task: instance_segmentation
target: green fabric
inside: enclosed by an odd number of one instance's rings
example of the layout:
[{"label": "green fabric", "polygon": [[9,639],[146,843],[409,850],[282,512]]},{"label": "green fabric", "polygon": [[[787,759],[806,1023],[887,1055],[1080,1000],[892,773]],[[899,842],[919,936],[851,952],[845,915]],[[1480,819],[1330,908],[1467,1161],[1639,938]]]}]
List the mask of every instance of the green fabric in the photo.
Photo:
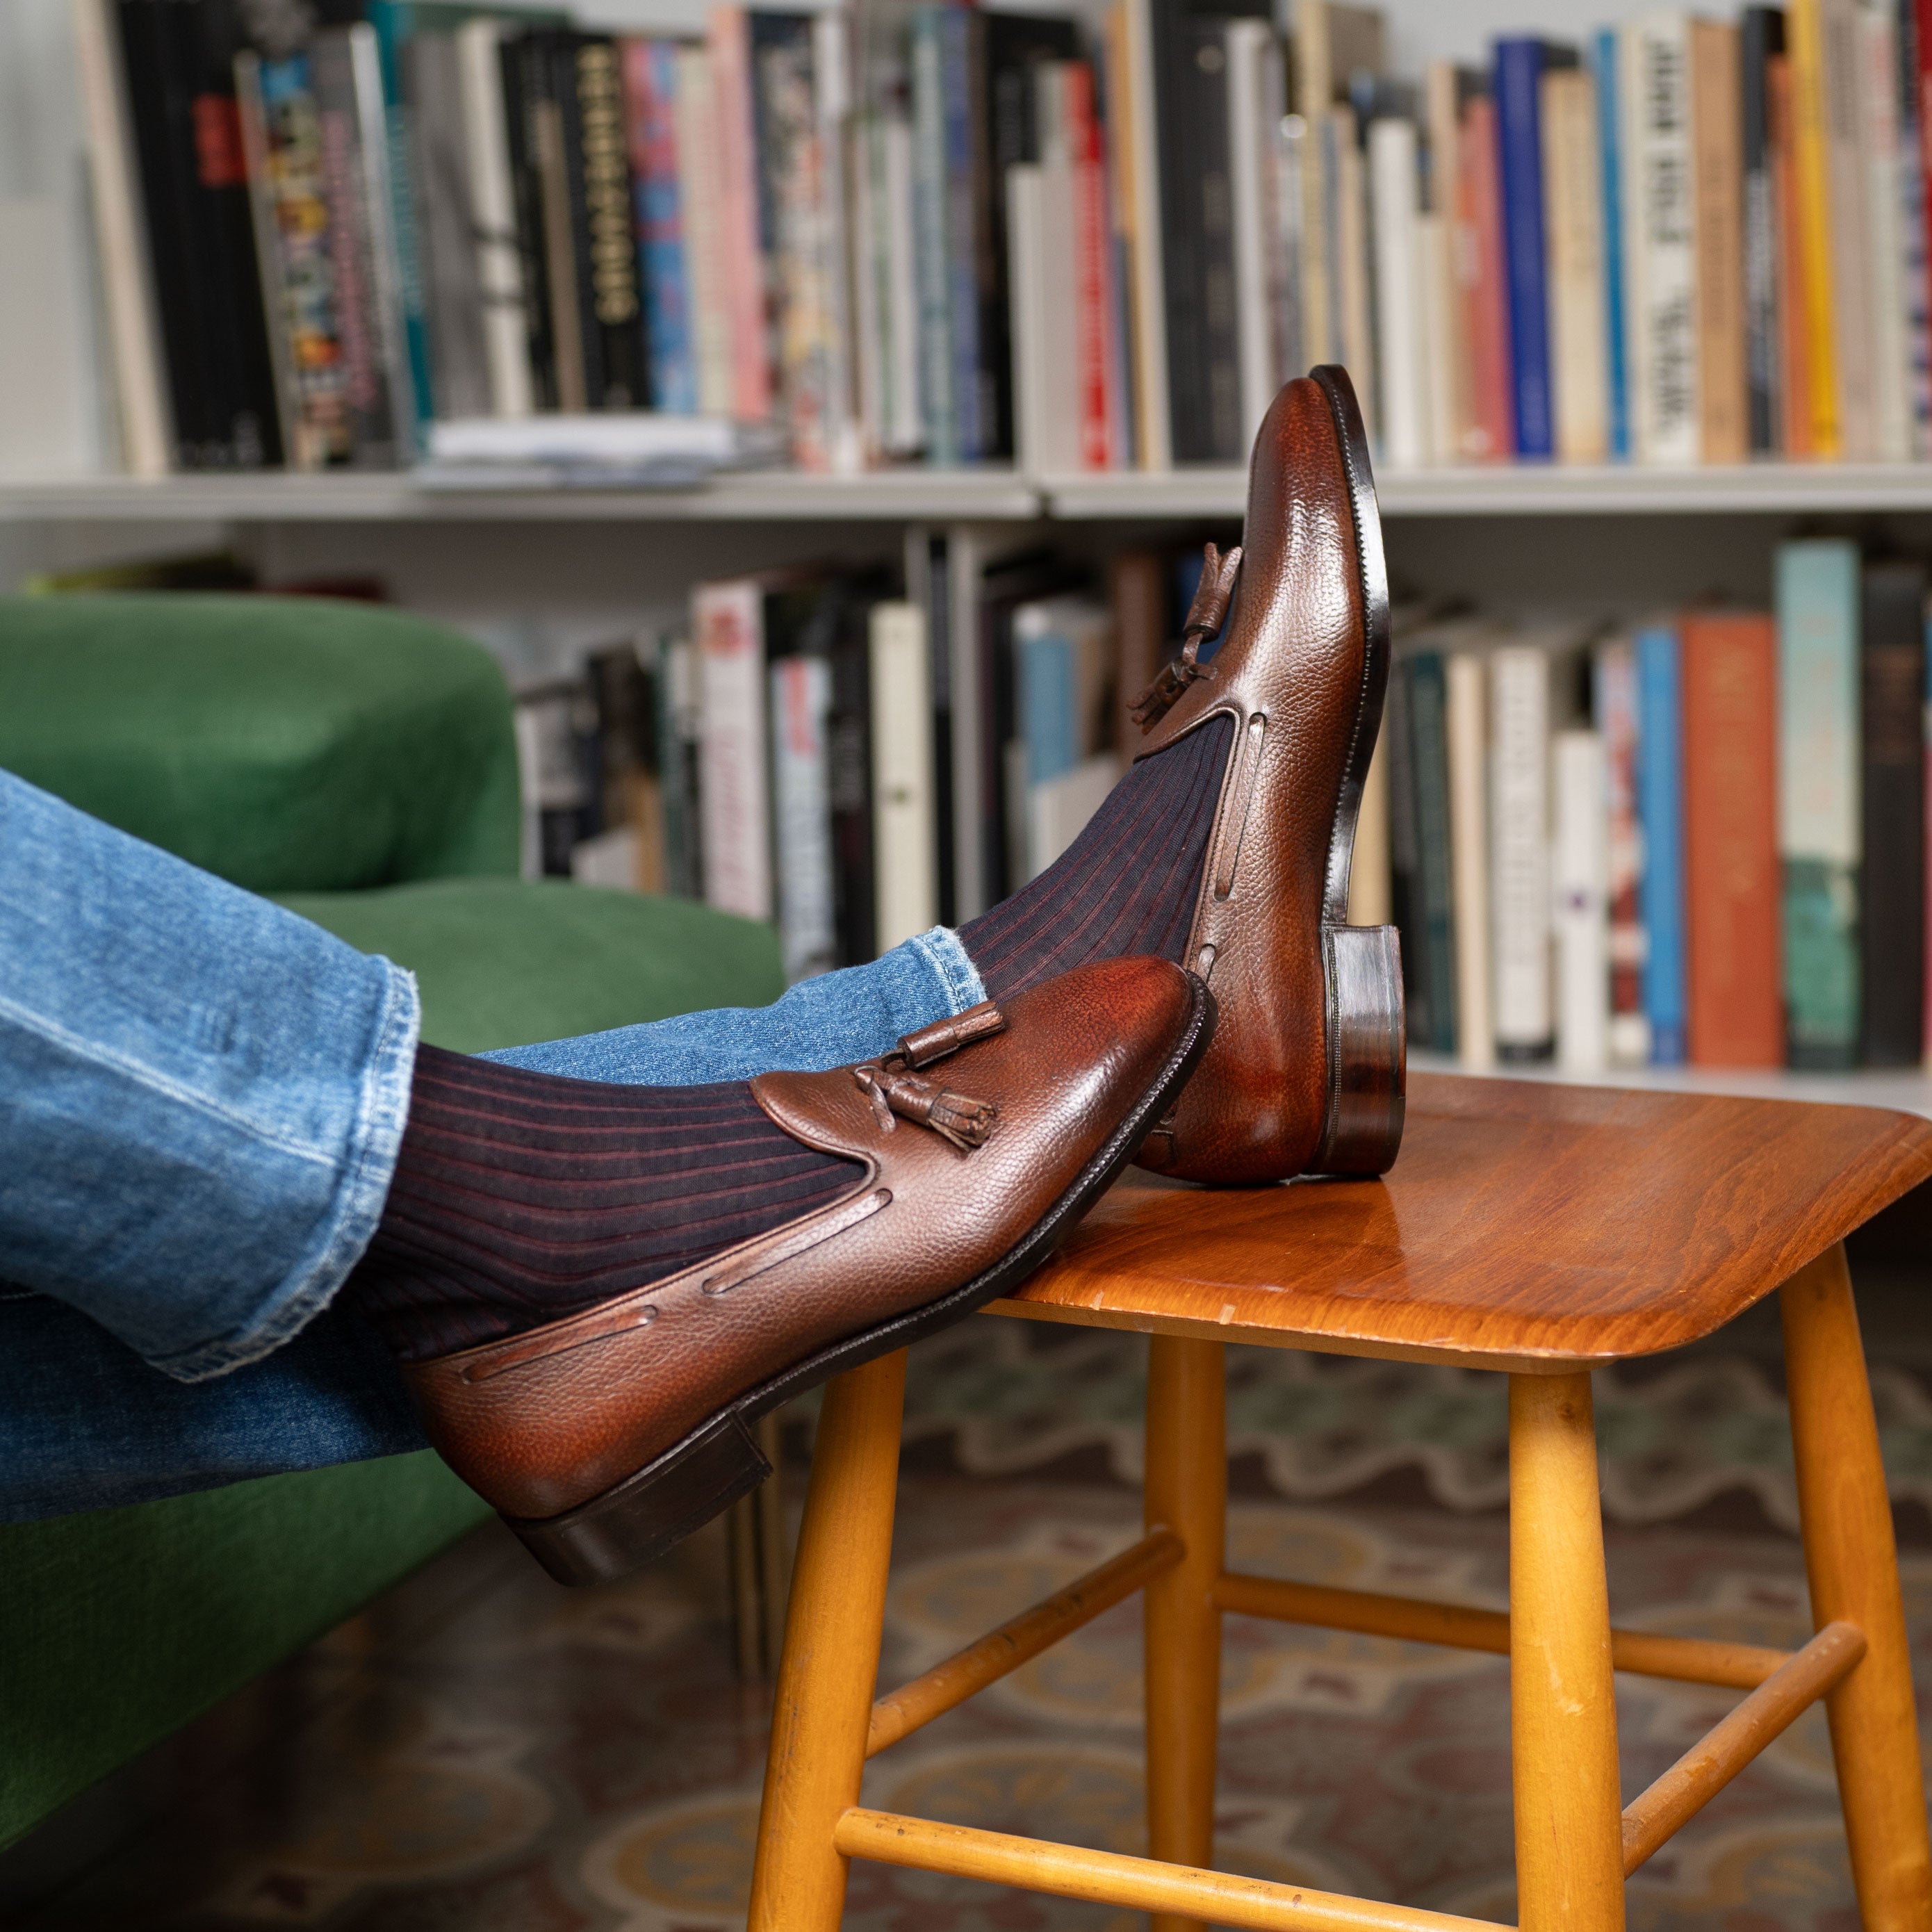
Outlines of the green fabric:
[{"label": "green fabric", "polygon": [[424,1004],[424,1038],[452,1050],[472,1052],[567,1036],[718,1006],[767,1004],[784,990],[776,936],[770,927],[719,913],[692,901],[595,889],[559,880],[533,882],[482,878],[438,881],[362,893],[283,895],[280,902],[364,951],[382,953],[417,974]]},{"label": "green fabric", "polygon": [[429,1450],[418,1454],[238,1484],[224,1490],[0,1529],[4,1610],[0,1642],[0,1845],[11,1841],[57,1805],[340,1621],[490,1512]]},{"label": "green fabric", "polygon": [[367,604],[250,595],[134,594],[0,600],[0,766],[125,830],[255,891],[340,890],[436,878],[515,872],[519,841],[518,776],[508,692],[494,659],[476,643],[418,617]]}]

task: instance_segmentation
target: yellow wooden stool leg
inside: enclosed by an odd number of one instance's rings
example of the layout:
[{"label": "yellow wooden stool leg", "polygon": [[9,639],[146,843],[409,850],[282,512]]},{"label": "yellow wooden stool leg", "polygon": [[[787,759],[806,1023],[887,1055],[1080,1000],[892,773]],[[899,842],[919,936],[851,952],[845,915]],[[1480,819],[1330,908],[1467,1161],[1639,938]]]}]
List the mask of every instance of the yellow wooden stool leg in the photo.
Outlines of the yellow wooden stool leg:
[{"label": "yellow wooden stool leg", "polygon": [[1892,1518],[1861,1340],[1843,1246],[1839,1245],[1800,1271],[1781,1290],[1789,1399],[1796,1452],[1798,1493],[1814,1624],[1841,1618],[1864,1631],[1868,1648],[1862,1660],[1827,1700],[1827,1711],[1860,1912],[1865,1932],[1922,1932],[1932,1924],[1932,1869],[1913,1694]]},{"label": "yellow wooden stool leg", "polygon": [[1591,1386],[1587,1373],[1510,1377],[1510,1409],[1511,1732],[1519,1920],[1522,1932],[1619,1932],[1624,1918],[1617,1738],[1604,1556]]},{"label": "yellow wooden stool leg", "polygon": [[[1150,1855],[1158,1859],[1202,1868],[1212,1863],[1222,1619],[1214,1594],[1224,1565],[1226,1483],[1224,1346],[1218,1342],[1156,1336],[1150,1341],[1144,1508],[1148,1528],[1166,1526],[1184,1543],[1184,1560],[1149,1581],[1144,1592],[1146,1743]],[[1193,1932],[1203,1922],[1174,1914],[1155,1913],[1152,1932]]]},{"label": "yellow wooden stool leg", "polygon": [[794,1572],[764,1786],[748,1932],[836,1932],[842,1914],[848,1862],[833,1848],[832,1828],[841,1814],[859,1799],[872,1703],[874,1697],[893,1522],[905,1373],[903,1350],[842,1374],[827,1388]]}]

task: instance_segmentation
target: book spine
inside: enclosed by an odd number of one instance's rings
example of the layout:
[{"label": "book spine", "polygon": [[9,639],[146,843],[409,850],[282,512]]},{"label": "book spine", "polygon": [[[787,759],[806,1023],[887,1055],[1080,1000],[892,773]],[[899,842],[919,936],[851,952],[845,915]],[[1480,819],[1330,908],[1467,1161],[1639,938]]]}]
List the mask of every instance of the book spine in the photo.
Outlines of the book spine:
[{"label": "book spine", "polygon": [[1489,662],[1491,705],[1491,888],[1495,955],[1495,1028],[1498,1058],[1505,1062],[1539,1060],[1548,1058],[1554,1041],[1551,990],[1550,756],[1550,662],[1539,647],[1511,646],[1493,651]]},{"label": "book spine", "polygon": [[413,104],[404,79],[406,51],[417,32],[414,0],[366,0],[364,17],[374,33],[385,146],[383,181],[398,308],[417,447],[426,445],[427,425],[440,412],[436,394],[423,242],[418,220],[418,184],[414,164]]},{"label": "book spine", "polygon": [[1104,130],[1098,111],[1093,68],[1086,62],[1072,62],[1066,68],[1064,82],[1068,143],[1073,174],[1081,466],[1094,471],[1117,467],[1120,460],[1116,431],[1121,372],[1112,322],[1115,308]]},{"label": "book spine", "polygon": [[882,952],[932,926],[939,919],[932,721],[933,710],[925,614],[914,602],[882,602],[872,608],[869,628],[874,815],[876,940]]},{"label": "book spine", "polygon": [[374,306],[374,338],[382,365],[392,442],[387,461],[405,466],[416,451],[422,422],[416,398],[404,247],[395,221],[397,196],[390,170],[396,146],[388,113],[379,38],[374,29],[365,24],[346,29],[354,104],[360,231],[364,238],[368,286]]},{"label": "book spine", "polygon": [[1610,431],[1606,413],[1610,386],[1604,333],[1604,286],[1601,188],[1598,179],[1594,86],[1590,76],[1580,69],[1548,72],[1542,78],[1541,112],[1550,358],[1557,454],[1565,461],[1601,463],[1609,453]]},{"label": "book spine", "polygon": [[941,9],[928,4],[916,11],[912,29],[913,161],[913,226],[918,298],[918,349],[924,440],[928,462],[943,466],[958,464],[962,454],[955,390],[958,361],[952,344],[953,316],[948,250],[947,133]]},{"label": "book spine", "polygon": [[1390,734],[1385,728],[1378,736],[1364,782],[1350,868],[1347,902],[1348,924],[1377,927],[1394,922],[1391,856]]},{"label": "book spine", "polygon": [[1823,0],[1826,176],[1828,199],[1831,286],[1834,316],[1834,370],[1840,415],[1840,453],[1847,460],[1872,460],[1877,449],[1876,319],[1871,284],[1875,253],[1870,224],[1870,148],[1864,124],[1872,105],[1866,101],[1865,10],[1860,0]]},{"label": "book spine", "polygon": [[1680,1066],[1686,1056],[1686,1009],[1682,789],[1683,770],[1682,689],[1678,635],[1669,626],[1652,626],[1639,633],[1635,647],[1639,713],[1638,788],[1644,862],[1640,897],[1646,943],[1642,995],[1650,1032],[1652,1064]]},{"label": "book spine", "polygon": [[678,142],[680,49],[670,40],[633,38],[620,44],[631,170],[635,199],[635,222],[643,272],[650,374],[650,398],[652,407],[673,413],[696,414],[700,409],[697,364],[694,350]]},{"label": "book spine", "polygon": [[1791,102],[1792,221],[1796,286],[1803,304],[1804,387],[1810,404],[1807,453],[1828,460],[1840,455],[1843,448],[1834,294],[1823,13],[1828,0],[1790,0],[1786,14]]},{"label": "book spine", "polygon": [[1862,860],[1858,556],[1854,544],[1836,538],[1790,542],[1779,548],[1775,567],[1780,698],[1778,770],[1784,980],[1788,1064],[1800,1069],[1845,1069],[1856,1064],[1860,1041],[1859,884]]},{"label": "book spine", "polygon": [[692,610],[700,724],[700,793],[706,900],[718,909],[761,921],[772,917],[772,874],[768,800],[763,596],[755,580],[699,584],[694,591]]},{"label": "book spine", "polygon": [[1896,20],[1884,12],[1872,12],[1860,21],[1866,108],[1858,118],[1868,192],[1868,292],[1872,320],[1872,371],[1874,427],[1874,453],[1880,460],[1904,462],[1913,454],[1913,417],[1908,346],[1906,254],[1908,232],[1916,241],[1918,224],[1906,228],[1901,178],[1908,170],[1900,139],[1898,34]]},{"label": "book spine", "polygon": [[741,6],[713,8],[707,26],[719,166],[721,251],[730,315],[734,416],[743,422],[762,422],[770,418],[773,401],[765,314],[765,272],[759,212],[758,168],[748,15]]},{"label": "book spine", "polygon": [[1466,329],[1460,254],[1466,243],[1461,208],[1460,103],[1456,68],[1448,61],[1434,60],[1427,67],[1424,86],[1428,163],[1427,208],[1436,225],[1434,272],[1426,280],[1431,343],[1430,375],[1432,457],[1438,462],[1451,462],[1467,451],[1474,426],[1473,367]]},{"label": "book spine", "polygon": [[1773,56],[1768,63],[1766,94],[1772,158],[1771,168],[1777,231],[1778,415],[1781,452],[1787,457],[1805,457],[1813,453],[1814,408],[1811,393],[1808,292],[1803,284],[1798,188],[1795,170],[1792,69],[1788,55]]},{"label": "book spine", "polygon": [[1688,988],[1687,1056],[1693,1065],[1776,1068],[1784,1060],[1779,953],[1775,746],[1777,726],[1776,638],[1768,614],[1687,615],[1681,633],[1684,740],[1684,832]]},{"label": "book spine", "polygon": [[1154,0],[1119,0],[1112,36],[1120,54],[1114,68],[1123,77],[1120,100],[1125,113],[1113,152],[1123,170],[1121,190],[1133,370],[1132,412],[1137,460],[1141,469],[1162,472],[1171,468],[1173,458],[1163,248],[1163,190],[1157,163]]},{"label": "book spine", "polygon": [[509,418],[528,416],[536,405],[530,352],[530,322],[518,219],[504,86],[501,28],[494,20],[466,22],[458,31],[468,183],[476,229],[476,268],[492,415]]},{"label": "book spine", "polygon": [[1466,331],[1471,345],[1478,433],[1467,454],[1489,462],[1506,460],[1515,447],[1511,350],[1499,163],[1494,103],[1482,97],[1472,100],[1466,111],[1460,151],[1464,167],[1462,188],[1466,242],[1461,266],[1468,297],[1464,310]]},{"label": "book spine", "polygon": [[842,13],[817,15],[813,23],[814,118],[819,168],[812,251],[823,303],[824,434],[829,467],[835,474],[854,474],[863,466],[863,450],[858,421],[850,249],[849,142],[854,103],[848,22]]},{"label": "book spine", "polygon": [[1225,25],[1226,112],[1234,298],[1241,440],[1251,442],[1276,388],[1268,239],[1272,212],[1268,179],[1270,152],[1262,116],[1262,62],[1272,32],[1267,23],[1238,19]]},{"label": "book spine", "polygon": [[1009,272],[1016,459],[1023,472],[1048,474],[1056,466],[1052,418],[1054,320],[1048,294],[1048,168],[1040,164],[1018,164],[1007,170]]},{"label": "book spine", "polygon": [[1777,454],[1783,445],[1779,369],[1779,239],[1774,148],[1769,95],[1772,61],[1783,52],[1783,10],[1750,6],[1744,10],[1740,22],[1741,139],[1743,196],[1745,367],[1749,450],[1753,455]]},{"label": "book spine", "polygon": [[723,225],[721,140],[710,52],[704,46],[681,45],[676,50],[675,138],[686,301],[687,350],[696,407],[702,414],[733,415],[735,402],[732,312]]},{"label": "book spine", "polygon": [[540,234],[550,310],[550,342],[554,368],[557,406],[567,412],[581,412],[589,408],[591,374],[585,363],[585,323],[580,303],[579,254],[572,205],[570,152],[564,103],[559,88],[568,86],[568,76],[561,74],[554,36],[545,35],[539,43],[532,71],[531,140]]},{"label": "book spine", "polygon": [[1906,440],[1911,455],[1922,460],[1932,456],[1932,257],[1927,244],[1928,202],[1924,166],[1926,121],[1921,77],[1924,58],[1918,0],[1897,0],[1898,169],[1906,383],[1910,418]]},{"label": "book spine", "polygon": [[687,640],[661,638],[656,650],[655,686],[658,767],[661,776],[664,890],[672,895],[694,899],[704,897],[700,798],[701,723],[693,646]]},{"label": "book spine", "polygon": [[1637,449],[1645,460],[1658,463],[1695,463],[1700,442],[1695,203],[1688,22],[1675,14],[1648,16],[1627,32],[1630,83],[1626,91],[1631,178],[1628,266],[1632,298],[1628,338],[1631,353]]},{"label": "book spine", "polygon": [[1487,766],[1486,666],[1480,654],[1458,651],[1448,658],[1445,672],[1444,712],[1455,964],[1456,1052],[1460,1063],[1470,1071],[1483,1071],[1495,1064],[1496,1045],[1493,986],[1486,770]]},{"label": "book spine", "polygon": [[118,26],[112,0],[74,0],[76,54],[86,130],[91,203],[113,373],[123,467],[133,476],[154,478],[169,472],[173,436],[169,415],[160,331]]},{"label": "book spine", "polygon": [[1604,842],[1604,744],[1593,731],[1574,730],[1556,734],[1551,748],[1555,826],[1552,846],[1556,1048],[1558,1064],[1568,1072],[1600,1072],[1608,1062],[1607,1010],[1604,993],[1608,963]]},{"label": "book spine", "polygon": [[651,388],[638,238],[637,196],[628,156],[628,127],[618,46],[608,36],[574,36],[560,51],[559,90],[569,188],[572,231],[588,406],[596,410],[626,410],[647,406]]},{"label": "book spine", "polygon": [[1360,122],[1352,107],[1342,104],[1330,110],[1324,129],[1332,143],[1328,178],[1332,189],[1334,264],[1330,286],[1336,301],[1333,325],[1342,345],[1342,358],[1355,381],[1364,424],[1372,442],[1379,442],[1382,432],[1378,410],[1381,387],[1376,351],[1369,186]]},{"label": "book spine", "polygon": [[1634,453],[1626,332],[1625,246],[1627,228],[1624,204],[1623,124],[1618,96],[1620,41],[1616,28],[1600,30],[1593,42],[1592,70],[1596,105],[1603,270],[1603,306],[1606,371],[1607,454],[1617,460],[1628,460]]},{"label": "book spine", "polygon": [[1468,914],[1457,905],[1457,881],[1468,890],[1468,879],[1460,870],[1455,835],[1458,806],[1452,802],[1448,722],[1448,688],[1444,659],[1438,652],[1426,651],[1410,659],[1404,690],[1408,702],[1407,736],[1413,791],[1411,809],[1415,842],[1412,904],[1416,908],[1418,980],[1426,994],[1421,1018],[1411,1020],[1418,1040],[1444,1054],[1458,1053],[1461,1006],[1458,989],[1464,949],[1462,926]]},{"label": "book spine", "polygon": [[1384,460],[1393,468],[1418,468],[1429,460],[1427,395],[1418,316],[1423,304],[1418,284],[1417,194],[1418,160],[1415,128],[1407,120],[1391,117],[1377,119],[1370,124],[1369,154],[1376,275],[1375,292],[1379,337],[1376,364],[1382,380],[1380,424]]},{"label": "book spine", "polygon": [[1512,356],[1513,395],[1516,454],[1546,458],[1556,452],[1550,376],[1547,292],[1539,90],[1544,52],[1540,41],[1521,38],[1500,40],[1496,48],[1495,74]]},{"label": "book spine", "polygon": [[1886,562],[1867,566],[1863,580],[1861,646],[1862,752],[1862,1008],[1864,1063],[1881,1066],[1916,1066],[1922,1056],[1925,916],[1923,802],[1925,790],[1922,695],[1925,682],[1926,574],[1919,565]]},{"label": "book spine", "polygon": [[463,58],[457,34],[438,32],[416,35],[404,49],[404,90],[410,104],[410,161],[421,276],[435,379],[434,413],[445,418],[476,418],[493,413],[478,242],[480,223],[470,178],[464,118]]},{"label": "book spine", "polygon": [[1410,720],[1411,664],[1399,658],[1390,666],[1384,721],[1384,738],[1389,748],[1390,879],[1390,918],[1400,932],[1407,1040],[1417,1048],[1435,1046],[1435,1030],[1428,980],[1429,958],[1420,864],[1420,838]]},{"label": "book spine", "polygon": [[924,440],[926,412],[922,385],[919,254],[916,239],[916,181],[913,124],[909,118],[895,112],[884,117],[878,147],[879,178],[883,182],[884,206],[880,215],[884,255],[886,344],[891,381],[886,422],[889,446],[896,454],[916,453]]},{"label": "book spine", "polygon": [[782,658],[769,668],[777,911],[782,962],[788,984],[829,970],[837,963],[828,736],[831,695],[831,668],[822,656],[799,655]]},{"label": "book spine", "polygon": [[1621,1067],[1643,1066],[1650,1061],[1650,1029],[1642,994],[1647,947],[1641,892],[1643,866],[1639,786],[1639,712],[1635,655],[1630,640],[1618,638],[1598,647],[1593,667],[1593,716],[1604,744],[1607,923],[1607,1047],[1611,1064]]},{"label": "book spine", "polygon": [[980,323],[980,283],[976,202],[978,116],[974,113],[974,19],[970,10],[949,4],[941,8],[939,21],[944,184],[944,228],[952,371],[952,436],[958,460],[970,462],[986,453],[987,443]]},{"label": "book spine", "polygon": [[1742,99],[1738,28],[1728,23],[1698,20],[1690,25],[1694,212],[1700,454],[1705,462],[1732,463],[1744,461],[1750,450],[1744,274]]},{"label": "book spine", "polygon": [[877,956],[870,716],[869,620],[874,600],[867,593],[842,607],[838,637],[830,654],[831,706],[828,718],[828,766],[837,964],[842,967],[866,964]]},{"label": "book spine", "polygon": [[526,362],[530,380],[532,410],[555,410],[559,402],[548,257],[544,244],[542,186],[537,153],[537,114],[542,87],[544,64],[541,46],[532,34],[505,38],[500,44],[508,174],[513,195]]}]

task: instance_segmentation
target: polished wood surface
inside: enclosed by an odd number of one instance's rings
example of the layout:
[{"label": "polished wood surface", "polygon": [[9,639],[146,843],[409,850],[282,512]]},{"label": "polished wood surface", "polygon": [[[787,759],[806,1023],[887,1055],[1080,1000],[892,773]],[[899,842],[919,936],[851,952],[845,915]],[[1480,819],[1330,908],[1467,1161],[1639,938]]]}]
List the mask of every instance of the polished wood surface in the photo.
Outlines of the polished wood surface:
[{"label": "polished wood surface", "polygon": [[[1148,1533],[1166,1529],[1182,1543],[1181,1561],[1149,1580],[1144,1591],[1144,1682],[1148,1847],[1154,1858],[1186,1867],[1206,1867],[1212,1858],[1222,1618],[1214,1594],[1225,1564],[1226,1478],[1225,1348],[1218,1342],[1157,1336],[1149,1348],[1143,1517]],[[1197,1932],[1202,1922],[1192,1916],[1156,1908],[1149,1932]]]},{"label": "polished wood surface", "polygon": [[1529,1371],[1562,1370],[1676,1347],[1713,1331],[1932,1172],[1932,1121],[1880,1109],[1555,1085],[1459,1076],[1415,1076],[1412,1082],[1401,1155],[1386,1178],[1218,1191],[1130,1179],[1104,1198],[1052,1263],[994,1311],[1037,1318]]},{"label": "polished wood surface", "polygon": [[1866,1932],[1926,1932],[1932,1925],[1932,1865],[1910,1654],[1896,1559],[1894,1529],[1860,1335],[1842,1246],[1820,1257],[1784,1286],[1780,1298],[1798,1504],[1813,1616],[1817,1628],[1843,1620],[1864,1632],[1867,1653],[1826,1701],[1861,1921]]},{"label": "polished wood surface", "polygon": [[1488,1922],[1322,1892],[1304,1886],[1234,1875],[854,1807],[843,1814],[836,1828],[836,1843],[846,1855],[913,1868],[945,1872],[1076,1899],[1101,1901],[1150,1912],[1157,1924],[1163,1919],[1266,1932],[1514,1932]]},{"label": "polished wood surface", "polygon": [[836,1932],[842,1913],[849,1862],[833,1842],[838,1817],[859,1798],[880,1654],[896,1499],[907,1358],[902,1349],[846,1372],[828,1384],[817,1434],[812,1474],[795,1564],[774,1706],[747,1932]]},{"label": "polished wood surface", "polygon": [[1622,1932],[1624,1904],[1616,1716],[1592,1390],[1587,1372],[1511,1377],[1510,1385],[1510,1732],[1519,1925],[1522,1932]]},{"label": "polished wood surface", "polygon": [[1625,1808],[1622,1822],[1625,1876],[1640,1867],[1811,1705],[1834,1688],[1863,1657],[1867,1647],[1864,1634],[1850,1624],[1831,1622]]}]

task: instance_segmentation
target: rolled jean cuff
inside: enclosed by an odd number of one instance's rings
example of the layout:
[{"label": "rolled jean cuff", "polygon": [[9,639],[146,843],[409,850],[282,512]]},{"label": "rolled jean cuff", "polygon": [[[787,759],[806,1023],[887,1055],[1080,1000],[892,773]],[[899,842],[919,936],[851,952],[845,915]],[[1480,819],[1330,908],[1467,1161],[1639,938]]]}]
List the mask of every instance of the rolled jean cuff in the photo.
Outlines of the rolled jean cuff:
[{"label": "rolled jean cuff", "polygon": [[151,1365],[180,1382],[207,1381],[257,1361],[284,1345],[329,1304],[368,1246],[382,1217],[408,1117],[414,1060],[420,1030],[420,999],[414,976],[386,959],[377,959],[386,980],[358,1093],[356,1108],[334,1196],[296,1264],[240,1328],[173,1355],[148,1358]]},{"label": "rolled jean cuff", "polygon": [[955,931],[937,926],[904,942],[904,949],[916,953],[932,971],[947,1004],[944,1012],[934,1017],[952,1017],[985,1001],[988,996],[981,978]]}]

